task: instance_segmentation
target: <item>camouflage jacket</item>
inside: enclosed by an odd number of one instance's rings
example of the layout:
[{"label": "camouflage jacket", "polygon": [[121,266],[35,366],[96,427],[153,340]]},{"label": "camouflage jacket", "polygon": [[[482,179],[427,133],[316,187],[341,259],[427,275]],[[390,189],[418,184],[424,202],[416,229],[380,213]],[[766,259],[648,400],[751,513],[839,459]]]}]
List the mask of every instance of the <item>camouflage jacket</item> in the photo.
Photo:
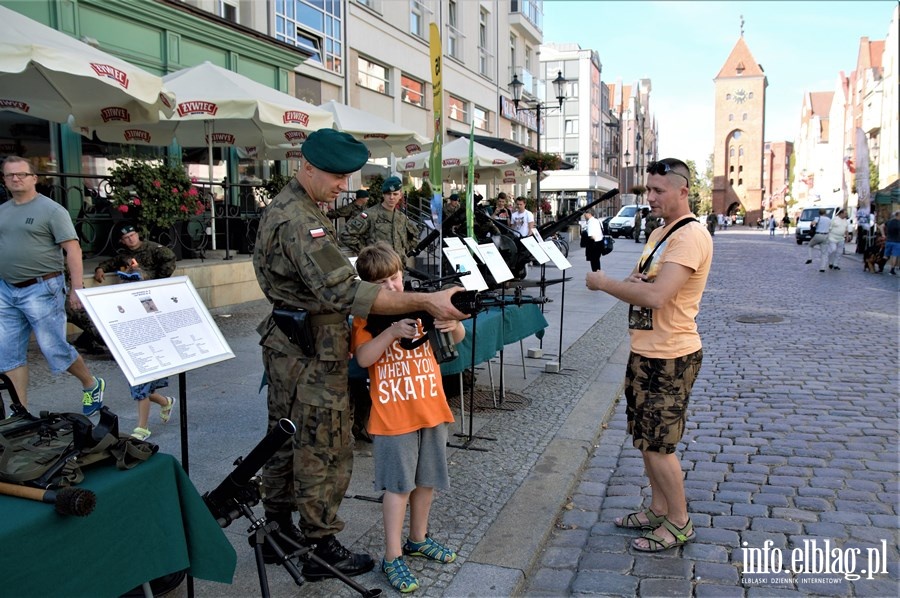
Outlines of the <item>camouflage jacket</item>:
[{"label": "camouflage jacket", "polygon": [[414,224],[410,223],[406,215],[397,209],[389,212],[380,204],[368,208],[349,221],[341,232],[340,239],[342,243],[357,255],[365,247],[371,245],[380,240],[386,241],[402,256],[406,256],[407,252],[417,244],[418,238],[418,229]]},{"label": "camouflage jacket", "polygon": [[334,209],[332,209],[327,211],[327,218],[332,219],[343,218],[348,221],[360,213],[366,208],[366,204],[359,205],[354,201]]},{"label": "camouflage jacket", "polygon": [[[358,280],[351,264],[339,249],[333,225],[294,177],[265,209],[260,222],[253,258],[254,267],[258,282],[267,300],[279,306],[307,309],[312,315],[344,314],[367,318],[380,286]],[[317,360],[347,362],[349,353],[349,325],[344,322],[314,326]],[[303,354],[275,325],[269,313],[257,329],[262,337],[260,344],[290,356],[303,358]]]},{"label": "camouflage jacket", "polygon": [[176,257],[173,251],[167,247],[147,241],[142,241],[140,247],[134,251],[124,248],[120,249],[116,256],[100,263],[97,267],[106,272],[116,272],[123,260],[129,261],[133,259],[137,261],[138,265],[146,279],[158,279],[170,277],[176,268]]}]

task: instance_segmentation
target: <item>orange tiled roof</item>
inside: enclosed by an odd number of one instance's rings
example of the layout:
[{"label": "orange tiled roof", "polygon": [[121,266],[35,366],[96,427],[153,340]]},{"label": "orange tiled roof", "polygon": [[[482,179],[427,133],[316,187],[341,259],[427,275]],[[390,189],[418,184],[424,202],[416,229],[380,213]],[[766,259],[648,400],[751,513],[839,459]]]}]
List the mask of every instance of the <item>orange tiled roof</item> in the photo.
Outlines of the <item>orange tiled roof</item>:
[{"label": "orange tiled roof", "polygon": [[748,77],[765,76],[764,72],[761,66],[757,63],[749,49],[743,37],[740,37],[723,65],[716,78],[733,77]]}]

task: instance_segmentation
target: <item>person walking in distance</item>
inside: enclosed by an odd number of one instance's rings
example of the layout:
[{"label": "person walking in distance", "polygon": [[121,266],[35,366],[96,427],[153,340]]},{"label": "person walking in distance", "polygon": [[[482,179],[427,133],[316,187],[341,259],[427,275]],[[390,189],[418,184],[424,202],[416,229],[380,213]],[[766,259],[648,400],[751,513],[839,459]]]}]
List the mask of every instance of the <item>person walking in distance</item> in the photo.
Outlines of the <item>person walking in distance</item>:
[{"label": "person walking in distance", "polygon": [[831,219],[827,215],[827,210],[819,208],[818,217],[812,222],[815,227],[815,233],[809,242],[808,251],[808,258],[805,263],[806,265],[813,263],[813,247],[819,247],[820,257],[820,272],[825,272],[828,255],[828,233],[831,223]]},{"label": "person walking in distance", "polygon": [[[27,405],[28,370],[27,349],[32,332],[53,373],[69,372],[81,382],[83,414],[91,415],[102,409],[105,384],[104,379],[93,376],[79,353],[66,341],[66,318],[65,305],[67,298],[63,272],[65,263],[70,271],[73,290],[83,288],[83,269],[81,248],[68,211],[52,200],[36,191],[37,178],[29,160],[16,156],[8,156],[3,163],[3,179],[12,199],[0,205],[0,330],[0,370],[10,378],[23,405]],[[73,291],[68,298],[73,308],[81,308],[79,297]]]},{"label": "person walking in distance", "polygon": [[[372,413],[367,429],[373,441],[375,463],[375,489],[384,491],[383,514],[385,533],[385,554],[380,567],[393,587],[405,593],[418,589],[419,583],[402,558],[404,554],[423,557],[443,563],[454,562],[457,554],[428,535],[429,515],[435,489],[444,490],[450,488],[446,455],[447,425],[454,421],[444,393],[440,369],[429,342],[416,349],[405,349],[399,344],[401,339],[415,340],[425,334],[420,319],[405,318],[392,322],[370,322],[362,318],[353,318],[351,349],[362,367],[368,367],[371,384]],[[360,278],[393,291],[403,291],[403,266],[400,256],[382,241],[362,250],[356,265]],[[450,335],[455,344],[465,337],[465,329],[458,320],[434,320],[435,328]],[[400,544],[407,504],[410,512],[409,535],[405,543]],[[408,389],[398,395],[397,388]]]},{"label": "person walking in distance", "polygon": [[[315,545],[314,553],[345,575],[357,575],[372,570],[375,561],[365,553],[351,553],[334,536],[345,528],[338,512],[351,477],[353,457],[352,421],[347,388],[350,339],[347,315],[365,318],[371,313],[396,314],[427,311],[439,319],[465,319],[449,299],[459,288],[430,293],[398,293],[358,279],[351,263],[339,249],[333,224],[318,207],[319,202],[332,204],[347,188],[348,176],[362,168],[368,158],[367,147],[347,134],[327,128],[312,132],[302,146],[300,164],[296,174],[267,207],[261,219],[253,259],[257,280],[274,309],[257,328],[261,336],[263,366],[268,382],[268,429],[273,429],[282,417],[291,419],[298,429],[291,441],[277,451],[262,469],[263,504],[267,521],[272,522],[290,539],[302,545]],[[310,561],[302,567],[305,579],[313,581],[334,576],[328,569]],[[267,545],[262,556],[267,563],[277,562],[277,556]],[[299,512],[299,529],[292,523],[292,512]]]},{"label": "person walking in distance", "polygon": [[586,260],[590,262],[592,271],[597,271],[601,269],[601,263],[603,234],[601,222],[596,218],[591,210],[587,210],[584,215],[585,227],[585,232],[587,236],[587,244],[585,248],[585,252]]},{"label": "person walking in distance", "polygon": [[842,208],[836,211],[835,216],[832,220],[828,232],[828,268],[834,270],[841,270],[836,261],[843,255],[845,241],[849,225],[845,215],[845,210]]},{"label": "person walking in distance", "polygon": [[688,183],[691,173],[684,161],[668,158],[648,165],[648,197],[653,216],[664,218],[666,224],[653,232],[647,242],[640,262],[625,280],[614,280],[601,271],[586,274],[586,284],[589,289],[605,292],[630,304],[629,323],[631,346],[625,377],[627,427],[635,446],[641,453],[651,488],[651,501],[648,508],[615,520],[617,526],[647,532],[631,544],[636,551],[657,552],[684,544],[695,536],[685,497],[683,472],[675,450],[684,432],[689,396],[702,362],[702,345],[695,321],[709,272],[713,253],[711,236],[690,212]]}]

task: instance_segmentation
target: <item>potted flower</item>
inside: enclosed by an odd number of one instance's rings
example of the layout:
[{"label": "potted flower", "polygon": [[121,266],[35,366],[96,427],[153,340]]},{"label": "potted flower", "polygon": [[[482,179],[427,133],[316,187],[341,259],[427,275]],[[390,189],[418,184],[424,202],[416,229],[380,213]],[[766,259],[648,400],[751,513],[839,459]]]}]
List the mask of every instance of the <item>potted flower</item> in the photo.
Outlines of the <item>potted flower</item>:
[{"label": "potted flower", "polygon": [[192,216],[202,214],[206,208],[203,199],[182,167],[159,164],[131,158],[120,159],[109,172],[109,181],[112,191],[110,198],[111,207],[123,217],[133,221],[146,235],[156,228],[168,229],[178,221],[188,220]]}]

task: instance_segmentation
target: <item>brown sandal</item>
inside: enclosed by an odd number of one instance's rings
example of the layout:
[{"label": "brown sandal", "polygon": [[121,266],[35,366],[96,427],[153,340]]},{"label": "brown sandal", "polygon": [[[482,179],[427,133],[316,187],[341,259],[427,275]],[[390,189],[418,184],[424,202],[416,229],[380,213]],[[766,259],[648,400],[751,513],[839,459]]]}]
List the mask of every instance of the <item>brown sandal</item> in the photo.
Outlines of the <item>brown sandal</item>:
[{"label": "brown sandal", "polygon": [[[628,529],[650,530],[658,528],[665,520],[665,516],[656,515],[651,509],[648,508],[643,511],[633,512],[622,518],[621,522],[614,522],[617,527]],[[647,523],[640,522],[638,516],[642,514],[648,519]]]}]

